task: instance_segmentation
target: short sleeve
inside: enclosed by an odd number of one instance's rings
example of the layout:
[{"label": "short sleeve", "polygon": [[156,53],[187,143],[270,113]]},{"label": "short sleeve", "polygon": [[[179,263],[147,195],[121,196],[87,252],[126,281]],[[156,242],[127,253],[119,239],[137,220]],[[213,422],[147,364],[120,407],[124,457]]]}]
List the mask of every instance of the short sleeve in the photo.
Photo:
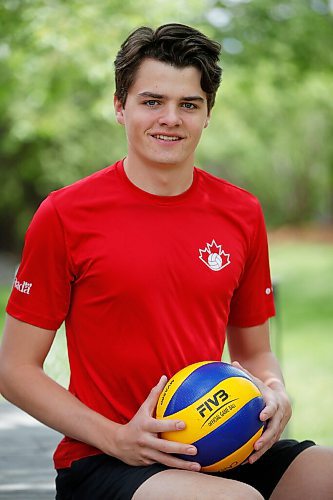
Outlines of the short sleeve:
[{"label": "short sleeve", "polygon": [[64,320],[68,312],[73,276],[67,252],[64,230],[50,196],[40,205],[26,233],[21,263],[13,282],[13,288],[8,302],[6,311],[15,318],[41,328],[56,330]]},{"label": "short sleeve", "polygon": [[238,287],[235,291],[231,303],[228,325],[243,327],[255,326],[263,323],[270,317],[275,316],[275,310],[273,292],[270,273],[267,236],[263,213],[258,202],[256,219],[253,234],[243,272]]}]

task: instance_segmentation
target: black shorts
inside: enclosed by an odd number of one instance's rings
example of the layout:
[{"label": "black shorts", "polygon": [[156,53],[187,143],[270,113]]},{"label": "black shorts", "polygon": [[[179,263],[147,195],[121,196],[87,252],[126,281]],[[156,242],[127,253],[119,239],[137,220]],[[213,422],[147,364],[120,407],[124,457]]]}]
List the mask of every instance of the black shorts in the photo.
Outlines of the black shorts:
[{"label": "black shorts", "polygon": [[[150,466],[130,466],[113,457],[102,454],[84,458],[74,462],[70,468],[58,470],[56,481],[57,493],[56,500],[130,500],[138,488],[151,476],[169,468],[161,464],[154,464]],[[309,441],[282,440],[277,443],[252,465],[246,464],[226,472],[220,473],[208,473],[212,475],[237,480],[249,484],[258,490],[267,500],[288,467],[298,454],[316,443]]]}]

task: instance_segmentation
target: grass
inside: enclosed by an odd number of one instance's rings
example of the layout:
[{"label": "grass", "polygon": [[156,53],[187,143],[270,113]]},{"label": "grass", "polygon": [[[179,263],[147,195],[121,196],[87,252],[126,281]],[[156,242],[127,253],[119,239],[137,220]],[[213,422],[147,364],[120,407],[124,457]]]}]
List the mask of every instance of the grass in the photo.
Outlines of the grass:
[{"label": "grass", "polygon": [[[277,283],[277,299],[278,317],[272,320],[272,345],[278,356],[282,366],[288,391],[293,402],[293,417],[287,428],[287,435],[299,439],[310,438],[323,445],[333,445],[333,436],[331,420],[333,409],[332,383],[333,349],[333,287],[332,283],[333,269],[333,256],[332,245],[299,242],[283,241],[270,245],[272,275]],[[46,361],[46,371],[65,386],[68,381],[68,365],[65,354],[66,344],[64,333],[62,329],[57,333],[56,340]],[[1,287],[0,292],[0,327],[2,332],[3,311],[9,292],[9,287]]]},{"label": "grass", "polygon": [[8,297],[8,295],[10,291],[10,287],[8,286],[0,286],[0,328],[1,326],[0,336],[3,329],[4,319],[5,309]]},{"label": "grass", "polygon": [[333,256],[332,245],[296,242],[286,242],[284,243],[271,245],[271,259],[272,275],[278,280],[278,308],[280,331],[275,332],[275,336],[280,335],[281,347],[279,357],[282,365],[288,391],[293,401],[293,416],[288,429],[290,435],[298,439],[311,438],[320,444],[333,445],[333,437],[331,419],[333,408],[332,386],[333,344],[333,287],[332,283],[333,269]]}]

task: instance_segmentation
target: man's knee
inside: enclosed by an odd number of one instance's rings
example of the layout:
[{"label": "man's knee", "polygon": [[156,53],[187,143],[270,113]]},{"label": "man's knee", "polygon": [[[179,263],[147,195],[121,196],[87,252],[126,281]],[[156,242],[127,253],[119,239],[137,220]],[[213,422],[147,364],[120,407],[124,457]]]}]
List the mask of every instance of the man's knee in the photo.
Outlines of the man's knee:
[{"label": "man's knee", "polygon": [[237,481],[226,479],[227,483],[223,489],[221,485],[216,491],[212,491],[210,495],[205,498],[215,500],[264,500],[263,496],[255,489],[251,486],[247,484]]},{"label": "man's knee", "polygon": [[209,481],[202,481],[194,482],[191,487],[191,490],[182,490],[178,496],[172,498],[172,500],[192,500],[205,498],[205,500],[263,500],[262,495],[250,485],[235,480],[209,477]]}]

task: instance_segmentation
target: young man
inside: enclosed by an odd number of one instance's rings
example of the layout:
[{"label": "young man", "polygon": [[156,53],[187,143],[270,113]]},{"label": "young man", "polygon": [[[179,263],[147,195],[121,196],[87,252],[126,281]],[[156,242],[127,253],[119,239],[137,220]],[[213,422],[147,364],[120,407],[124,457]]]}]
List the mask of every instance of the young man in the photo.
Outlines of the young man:
[{"label": "young man", "polygon": [[[259,203],[252,195],[193,166],[195,150],[203,130],[208,124],[221,75],[218,63],[220,46],[196,30],[179,24],[169,24],[156,29],[138,28],[123,44],[116,58],[116,90],[114,102],[117,120],[126,129],[128,148],[126,159],[68,187],[52,193],[39,208],[27,232],[22,261],[7,308],[8,314],[0,357],[0,388],[4,396],[43,422],[66,436],[55,452],[58,499],[148,499],[184,500],[197,498],[260,499],[332,498],[333,452],[310,442],[278,441],[291,413],[280,370],[269,344],[268,320],[274,313],[265,228]],[[167,379],[182,367],[199,360],[221,360],[226,333],[231,356],[252,374],[263,393],[266,404],[260,418],[268,424],[248,463],[226,473],[200,474],[194,446],[161,440],[159,432],[184,428],[181,421],[159,421],[154,418],[155,405]],[[56,331],[64,320],[66,327],[71,375],[69,392],[44,375],[42,367]],[[174,454],[186,454],[193,458],[189,461],[181,460]]]}]

